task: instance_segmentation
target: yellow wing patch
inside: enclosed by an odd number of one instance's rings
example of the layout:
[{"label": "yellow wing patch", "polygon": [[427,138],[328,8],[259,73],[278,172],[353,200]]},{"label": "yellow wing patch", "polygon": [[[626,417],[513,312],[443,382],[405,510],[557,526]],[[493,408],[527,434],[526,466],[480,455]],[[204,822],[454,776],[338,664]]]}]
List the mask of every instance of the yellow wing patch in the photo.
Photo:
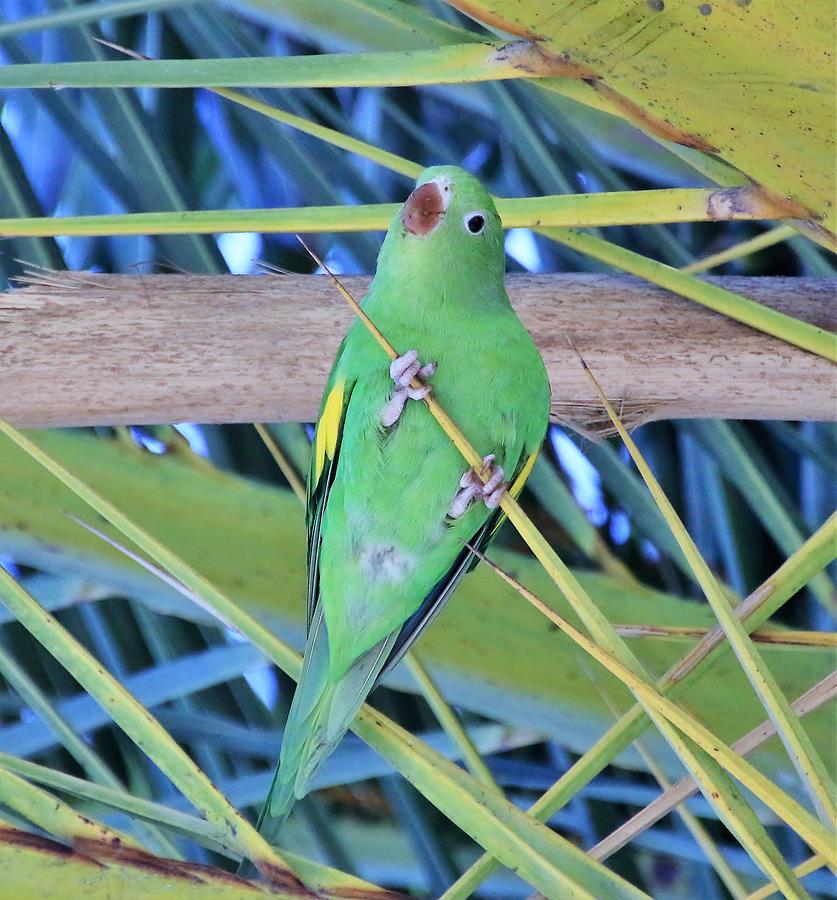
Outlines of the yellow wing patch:
[{"label": "yellow wing patch", "polygon": [[338,440],[343,407],[345,380],[337,380],[333,386],[327,398],[317,425],[314,450],[315,456],[315,474],[314,485],[318,482],[324,468],[326,456],[333,458],[335,453]]},{"label": "yellow wing patch", "polygon": [[509,494],[516,499],[521,492],[531,472],[537,458],[539,450],[535,450],[531,455],[509,489]]}]

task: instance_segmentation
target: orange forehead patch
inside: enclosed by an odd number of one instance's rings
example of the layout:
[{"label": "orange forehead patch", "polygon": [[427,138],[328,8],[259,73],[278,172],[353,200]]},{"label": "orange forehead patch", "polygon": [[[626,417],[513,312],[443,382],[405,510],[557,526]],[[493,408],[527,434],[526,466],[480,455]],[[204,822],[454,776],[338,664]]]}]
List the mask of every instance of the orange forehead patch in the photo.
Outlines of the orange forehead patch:
[{"label": "orange forehead patch", "polygon": [[427,182],[414,190],[406,200],[402,212],[402,221],[407,231],[415,235],[425,235],[431,232],[439,223],[444,215],[446,205],[440,187],[434,182]]}]

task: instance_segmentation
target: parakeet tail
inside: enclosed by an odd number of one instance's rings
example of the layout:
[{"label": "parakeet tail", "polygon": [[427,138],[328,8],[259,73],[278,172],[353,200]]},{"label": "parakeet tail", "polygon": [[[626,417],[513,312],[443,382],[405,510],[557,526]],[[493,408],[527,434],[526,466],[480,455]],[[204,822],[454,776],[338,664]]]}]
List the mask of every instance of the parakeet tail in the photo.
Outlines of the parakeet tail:
[{"label": "parakeet tail", "polygon": [[307,794],[312,780],[322,764],[338,745],[373,686],[397,637],[398,631],[385,638],[352,663],[348,670],[336,677],[330,672],[327,630],[320,611],[313,621],[306,649],[302,673],[292,702],[283,738],[279,764],[258,822],[258,829],[269,842],[275,842],[281,825],[290,813],[296,801]]}]

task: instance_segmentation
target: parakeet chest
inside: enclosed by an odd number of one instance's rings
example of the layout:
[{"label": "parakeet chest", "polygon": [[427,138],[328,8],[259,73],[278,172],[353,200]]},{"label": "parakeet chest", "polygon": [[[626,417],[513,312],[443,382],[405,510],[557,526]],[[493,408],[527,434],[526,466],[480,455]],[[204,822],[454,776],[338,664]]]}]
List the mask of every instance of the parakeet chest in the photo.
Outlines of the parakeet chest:
[{"label": "parakeet chest", "polygon": [[[344,449],[352,445],[353,451],[343,453],[340,474],[345,483],[347,510],[368,513],[369,528],[399,531],[402,526],[415,538],[425,534],[429,538],[443,527],[446,511],[466,467],[461,456],[422,402],[409,402],[395,427],[383,429],[378,415],[394,389],[382,354],[380,365],[360,378],[346,418]],[[438,334],[405,329],[396,348],[402,353],[415,346],[424,362],[437,362],[437,370],[431,381],[435,396],[481,455],[496,453],[498,463],[512,472],[518,462],[523,441],[520,420],[534,405],[541,405],[526,357],[520,361],[495,332],[461,327]]]}]

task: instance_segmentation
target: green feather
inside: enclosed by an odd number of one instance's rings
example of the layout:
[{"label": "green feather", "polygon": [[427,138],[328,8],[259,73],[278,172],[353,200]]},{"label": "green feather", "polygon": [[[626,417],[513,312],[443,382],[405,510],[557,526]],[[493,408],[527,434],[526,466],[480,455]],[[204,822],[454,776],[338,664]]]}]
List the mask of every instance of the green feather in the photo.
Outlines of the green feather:
[{"label": "green feather", "polygon": [[[410,401],[392,429],[382,429],[378,415],[393,391],[388,360],[362,323],[356,320],[342,344],[328,381],[315,441],[308,491],[310,631],[302,674],[289,713],[279,765],[259,824],[271,841],[296,800],[305,795],[319,767],[337,745],[388,662],[397,659],[449,595],[470,564],[462,541],[487,543],[500,515],[477,502],[453,522],[445,516],[467,465],[422,403]],[[438,227],[421,236],[405,228],[400,212],[390,225],[363,308],[400,354],[416,347],[422,361],[439,365],[432,381],[435,396],[481,455],[493,453],[508,477],[522,471],[543,440],[549,413],[549,383],[541,357],[511,306],[505,288],[502,226],[492,200],[477,180],[455,166],[427,169],[417,183],[449,184],[449,203]],[[467,228],[476,213],[485,224],[477,235]]]}]

